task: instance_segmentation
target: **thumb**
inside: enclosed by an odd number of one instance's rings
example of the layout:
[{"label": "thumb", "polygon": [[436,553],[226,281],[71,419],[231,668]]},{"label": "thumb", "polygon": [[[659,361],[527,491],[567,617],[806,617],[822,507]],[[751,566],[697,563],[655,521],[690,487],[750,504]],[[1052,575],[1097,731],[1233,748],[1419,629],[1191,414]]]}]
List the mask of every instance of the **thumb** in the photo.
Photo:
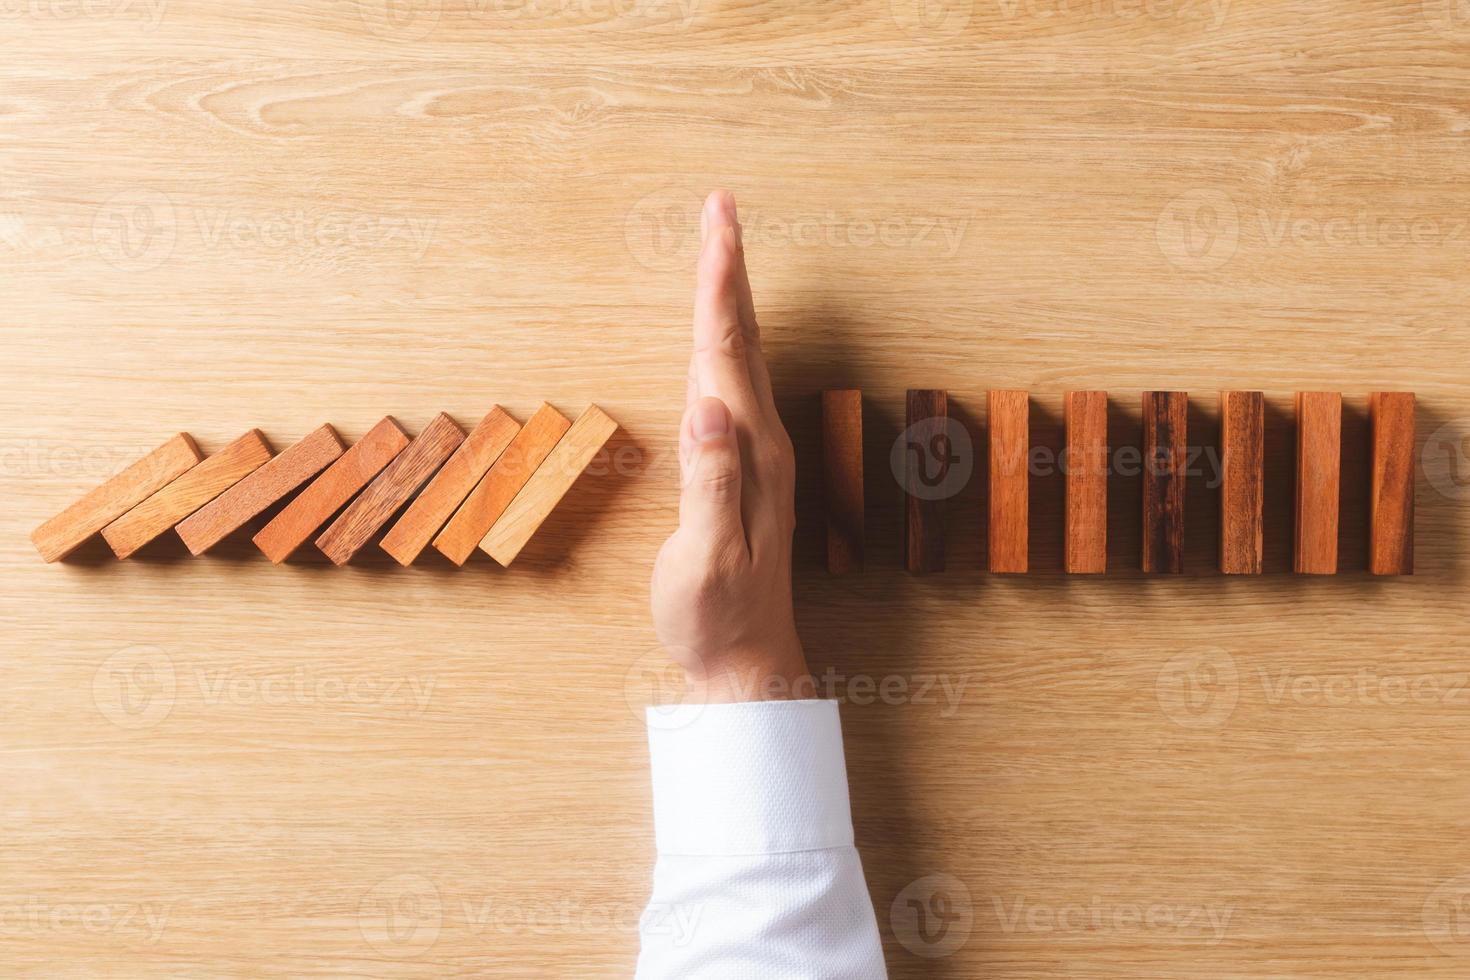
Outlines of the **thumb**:
[{"label": "thumb", "polygon": [[680,437],[681,457],[683,461],[683,484],[680,509],[680,527],[697,539],[707,541],[734,536],[743,540],[744,536],[741,514],[742,471],[738,443],[732,416],[724,402],[714,396],[697,399],[687,410],[681,424]]}]

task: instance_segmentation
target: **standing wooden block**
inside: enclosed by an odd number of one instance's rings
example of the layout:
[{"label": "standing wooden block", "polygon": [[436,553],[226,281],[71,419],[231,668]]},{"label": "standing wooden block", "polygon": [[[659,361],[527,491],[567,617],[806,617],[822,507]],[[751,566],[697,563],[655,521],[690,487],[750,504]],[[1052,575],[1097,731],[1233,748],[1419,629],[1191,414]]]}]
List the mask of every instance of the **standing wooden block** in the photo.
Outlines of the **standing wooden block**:
[{"label": "standing wooden block", "polygon": [[1297,433],[1297,454],[1294,547],[1294,572],[1302,574],[1336,574],[1338,559],[1342,400],[1339,392],[1298,392],[1296,396]]},{"label": "standing wooden block", "polygon": [[435,472],[465,439],[465,432],[449,415],[440,412],[315,541],[316,546],[337,565],[345,565]]},{"label": "standing wooden block", "polygon": [[942,572],[945,568],[942,497],[928,491],[945,482],[951,461],[951,450],[947,427],[947,394],[944,390],[912,389],[906,393],[906,443],[904,447],[906,510],[904,532],[906,569],[913,573]]},{"label": "standing wooden block", "polygon": [[502,566],[509,566],[525,545],[619,426],[596,405],[591,405],[572,425],[482,540],[480,547]]},{"label": "standing wooden block", "polygon": [[92,536],[185,473],[205,458],[189,434],[180,433],[89,492],[62,512],[39,526],[31,535],[32,542],[47,563],[65,558]]},{"label": "standing wooden block", "polygon": [[1187,456],[1187,393],[1176,391],[1143,392],[1142,403],[1143,431],[1143,527],[1142,568],[1144,572],[1177,574],[1183,572],[1183,529]]},{"label": "standing wooden block", "polygon": [[209,502],[270,460],[272,452],[262,433],[253,429],[196,465],[106,527],[102,533],[118,558],[125,559]]},{"label": "standing wooden block", "polygon": [[330,424],[325,424],[253,472],[178,525],[177,532],[194,556],[202,554],[311,478],[342,455],[344,449],[341,439]]},{"label": "standing wooden block", "polygon": [[408,445],[409,437],[391,416],[385,417],[284,508],[253,538],[254,542],[273,563],[282,563]]},{"label": "standing wooden block", "polygon": [[1261,574],[1263,554],[1264,450],[1265,411],[1263,391],[1226,391],[1220,393],[1221,465],[1220,569],[1223,574]]},{"label": "standing wooden block", "polygon": [[571,426],[571,421],[551,406],[543,403],[514,438],[434,541],[434,547],[457,565],[462,566],[522,488]]},{"label": "standing wooden block", "polygon": [[1069,574],[1100,574],[1106,571],[1108,452],[1107,393],[1103,391],[1071,391],[1065,396],[1066,456],[1065,569]]},{"label": "standing wooden block", "polygon": [[380,546],[404,567],[410,565],[441,529],[505,449],[520,429],[520,424],[497,405],[480,422],[383,539]]},{"label": "standing wooden block", "polygon": [[993,390],[988,392],[989,464],[989,508],[988,541],[989,568],[992,573],[1027,573],[1029,565],[1029,397],[1027,391]]},{"label": "standing wooden block", "polygon": [[1376,575],[1408,575],[1413,573],[1415,469],[1415,395],[1411,392],[1374,392],[1369,396],[1373,446],[1372,459],[1370,554],[1370,571]]},{"label": "standing wooden block", "polygon": [[862,397],[859,389],[823,390],[822,397],[823,450],[823,485],[826,516],[827,566],[829,572],[839,574],[862,569],[864,561],[864,477],[862,435]]}]

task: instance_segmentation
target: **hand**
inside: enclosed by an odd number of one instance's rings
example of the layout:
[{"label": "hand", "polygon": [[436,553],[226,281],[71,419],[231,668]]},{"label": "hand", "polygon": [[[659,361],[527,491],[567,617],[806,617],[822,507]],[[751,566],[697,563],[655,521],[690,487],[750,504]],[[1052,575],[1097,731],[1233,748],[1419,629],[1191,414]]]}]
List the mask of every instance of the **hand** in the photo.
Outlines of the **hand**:
[{"label": "hand", "polygon": [[679,434],[681,476],[680,525],[658,554],[652,581],[652,610],[656,632],[672,658],[684,668],[691,702],[762,700],[812,696],[813,685],[795,627],[791,591],[791,559],[794,524],[794,453],[774,404],[751,295],[733,196],[716,190],[705,201],[687,399]]}]

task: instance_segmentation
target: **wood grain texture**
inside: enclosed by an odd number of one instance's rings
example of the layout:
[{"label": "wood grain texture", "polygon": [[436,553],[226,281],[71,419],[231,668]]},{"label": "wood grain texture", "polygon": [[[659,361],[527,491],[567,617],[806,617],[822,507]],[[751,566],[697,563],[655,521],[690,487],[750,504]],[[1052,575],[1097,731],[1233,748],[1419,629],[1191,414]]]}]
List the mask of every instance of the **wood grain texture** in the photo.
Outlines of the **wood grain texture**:
[{"label": "wood grain texture", "polygon": [[989,570],[994,573],[1026,573],[1029,567],[1030,419],[1028,392],[1015,390],[991,390],[987,394],[989,500],[988,545]]},{"label": "wood grain texture", "polygon": [[1264,543],[1265,435],[1265,393],[1258,391],[1222,391],[1219,396],[1221,465],[1220,494],[1220,570],[1222,574],[1261,574],[1263,569]]},{"label": "wood grain texture", "polygon": [[342,455],[345,446],[331,424],[324,424],[250,474],[179,524],[176,530],[191,554],[197,556],[204,553],[316,475]]},{"label": "wood grain texture", "polygon": [[496,405],[479,423],[380,542],[383,549],[404,567],[410,565],[443,527],[522,428],[504,409]]},{"label": "wood grain texture", "polygon": [[[1465,215],[1470,214],[1470,31],[1453,3],[777,2],[661,3],[309,2],[15,3],[0,22],[0,500],[0,821],[0,973],[10,978],[536,977],[593,980],[632,976],[653,854],[643,701],[678,689],[655,659],[647,583],[657,549],[679,522],[677,456],[702,192],[733,188],[777,402],[798,450],[795,615],[813,671],[836,675],[856,834],[892,980],[1466,980],[1463,875],[1470,873],[1464,648],[1470,576],[1469,456],[1459,446],[1470,411]],[[409,574],[373,548],[339,571],[311,549],[275,568],[234,538],[193,562],[171,535],[122,564],[95,538],[66,563],[46,566],[26,538],[34,527],[184,426],[212,450],[254,424],[283,448],[319,419],[356,441],[388,412],[415,433],[440,410],[473,422],[495,401],[524,421],[547,395],[570,407],[597,401],[619,421],[611,475],[582,480],[512,566],[420,560]],[[1064,577],[1062,477],[1033,475],[1031,573],[989,576],[980,469],[948,504],[947,574],[903,575],[904,492],[888,461],[914,386],[949,389],[951,416],[982,432],[986,389],[1030,389],[1034,447],[1060,449],[1064,390],[1110,389],[1109,575]],[[1191,423],[1211,444],[1219,389],[1267,391],[1266,575],[1218,578],[1215,486],[1190,477],[1185,576],[1141,577],[1138,391],[1196,390]],[[1369,391],[1414,390],[1426,466],[1416,501],[1416,577],[1403,582],[1368,577]],[[1289,577],[1293,392],[1344,392],[1339,576]],[[819,390],[864,389],[868,568],[839,578],[823,571]],[[952,920],[938,960],[907,917],[929,874],[944,874]]]},{"label": "wood grain texture", "polygon": [[1370,532],[1370,571],[1376,575],[1411,575],[1414,571],[1415,468],[1416,450],[1415,396],[1413,392],[1374,392],[1370,397],[1370,415],[1372,426],[1372,458]]},{"label": "wood grain texture", "polygon": [[1297,574],[1332,575],[1338,571],[1338,552],[1343,405],[1341,392],[1297,392],[1295,400],[1296,432],[1296,465],[1293,569]]},{"label": "wood grain texture", "polygon": [[1186,472],[1188,461],[1187,432],[1188,398],[1184,391],[1145,391],[1142,398],[1143,440],[1142,461],[1143,507],[1142,540],[1142,570],[1146,573],[1180,574],[1184,569],[1184,519]]},{"label": "wood grain texture", "polygon": [[528,480],[573,423],[549,404],[542,403],[434,541],[435,548],[458,566],[464,564]]},{"label": "wood grain texture", "polygon": [[922,574],[944,571],[946,565],[945,548],[943,485],[948,477],[953,457],[949,431],[946,426],[948,419],[946,391],[930,389],[911,389],[906,393],[904,444],[903,448],[905,505],[904,538],[905,567],[909,572]]},{"label": "wood grain texture", "polygon": [[273,453],[263,434],[254,428],[194,466],[163,488],[153,494],[103,529],[103,537],[119,559],[126,559],[270,460]]},{"label": "wood grain texture", "polygon": [[395,420],[386,416],[310,484],[253,537],[254,544],[276,565],[286,560],[404,450],[411,440]]},{"label": "wood grain texture", "polygon": [[109,524],[176,479],[204,458],[194,441],[187,433],[180,433],[92,490],[32,532],[31,541],[47,563],[64,559]]},{"label": "wood grain texture", "polygon": [[572,424],[480,542],[480,548],[501,565],[508,567],[516,558],[618,428],[618,424],[597,405],[590,405]]},{"label": "wood grain texture", "polygon": [[833,574],[843,574],[863,569],[865,516],[862,394],[858,389],[827,389],[821,394],[823,491],[825,522],[827,571]]},{"label": "wood grain texture", "polygon": [[1065,446],[1065,533],[1064,570],[1069,574],[1103,574],[1107,569],[1108,480],[1109,468],[1107,392],[1103,391],[1068,391],[1064,398]]},{"label": "wood grain texture", "polygon": [[439,413],[384,469],[315,541],[316,547],[336,565],[346,565],[436,472],[465,439],[466,434],[454,419],[445,413]]}]

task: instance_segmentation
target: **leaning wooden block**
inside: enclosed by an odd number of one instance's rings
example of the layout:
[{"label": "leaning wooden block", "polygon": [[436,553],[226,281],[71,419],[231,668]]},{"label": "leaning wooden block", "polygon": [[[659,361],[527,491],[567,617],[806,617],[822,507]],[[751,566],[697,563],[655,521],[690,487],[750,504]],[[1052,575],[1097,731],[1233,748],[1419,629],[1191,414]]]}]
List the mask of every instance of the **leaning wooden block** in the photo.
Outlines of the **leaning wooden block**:
[{"label": "leaning wooden block", "polygon": [[1176,391],[1143,392],[1142,403],[1144,445],[1143,450],[1143,522],[1142,570],[1147,573],[1181,573],[1183,569],[1183,529],[1187,456],[1186,436],[1188,393]]},{"label": "leaning wooden block", "polygon": [[1264,393],[1259,391],[1225,391],[1220,393],[1221,461],[1220,569],[1223,574],[1261,574],[1263,555],[1264,452],[1264,432],[1265,422]]},{"label": "leaning wooden block", "polygon": [[543,403],[514,438],[434,541],[434,547],[457,565],[461,567],[573,423],[550,405]]},{"label": "leaning wooden block", "polygon": [[282,563],[408,445],[409,437],[391,416],[384,418],[309,485],[254,536],[253,541],[273,563]]},{"label": "leaning wooden block", "polygon": [[497,405],[480,422],[382,540],[381,547],[403,566],[410,565],[441,529],[505,449],[520,429],[520,424]]},{"label": "leaning wooden block", "polygon": [[316,546],[337,565],[345,565],[435,472],[465,439],[465,432],[449,415],[441,413],[397,456],[316,540]]},{"label": "leaning wooden block", "polygon": [[1029,559],[1029,399],[1027,391],[993,390],[988,392],[989,464],[989,508],[988,541],[989,570],[994,573],[1024,573],[1028,571]]},{"label": "leaning wooden block", "polygon": [[1372,429],[1371,527],[1370,536],[1370,571],[1376,575],[1408,575],[1413,573],[1415,471],[1415,395],[1411,392],[1375,392],[1370,395],[1370,413]]},{"label": "leaning wooden block", "polygon": [[906,510],[904,532],[906,569],[913,573],[942,572],[945,568],[942,493],[940,489],[948,475],[952,453],[947,426],[947,393],[942,390],[915,389],[906,393],[906,442],[904,446]]},{"label": "leaning wooden block", "polygon": [[1298,392],[1296,396],[1297,433],[1294,550],[1294,572],[1301,574],[1336,574],[1338,565],[1339,504],[1340,488],[1342,398],[1339,392]]},{"label": "leaning wooden block", "polygon": [[342,455],[345,446],[331,424],[325,424],[253,472],[178,525],[177,532],[193,555],[201,555],[311,478]]},{"label": "leaning wooden block", "polygon": [[102,533],[118,558],[125,559],[234,485],[270,460],[273,452],[260,430],[251,430],[213,455],[205,459],[106,527]]},{"label": "leaning wooden block", "polygon": [[45,561],[53,562],[64,558],[109,524],[181,476],[204,458],[193,439],[187,433],[180,433],[89,492],[62,512],[39,526],[30,537]]},{"label": "leaning wooden block", "polygon": [[509,566],[525,545],[619,426],[597,406],[592,404],[572,425],[482,540],[480,547],[503,566]]},{"label": "leaning wooden block", "polygon": [[1070,391],[1065,396],[1066,453],[1065,572],[1072,574],[1100,574],[1106,571],[1108,452],[1107,413],[1107,393],[1103,391]]},{"label": "leaning wooden block", "polygon": [[822,392],[823,456],[823,485],[826,519],[827,568],[830,573],[839,574],[862,569],[864,560],[864,504],[862,426],[862,397],[859,389],[835,389]]}]

